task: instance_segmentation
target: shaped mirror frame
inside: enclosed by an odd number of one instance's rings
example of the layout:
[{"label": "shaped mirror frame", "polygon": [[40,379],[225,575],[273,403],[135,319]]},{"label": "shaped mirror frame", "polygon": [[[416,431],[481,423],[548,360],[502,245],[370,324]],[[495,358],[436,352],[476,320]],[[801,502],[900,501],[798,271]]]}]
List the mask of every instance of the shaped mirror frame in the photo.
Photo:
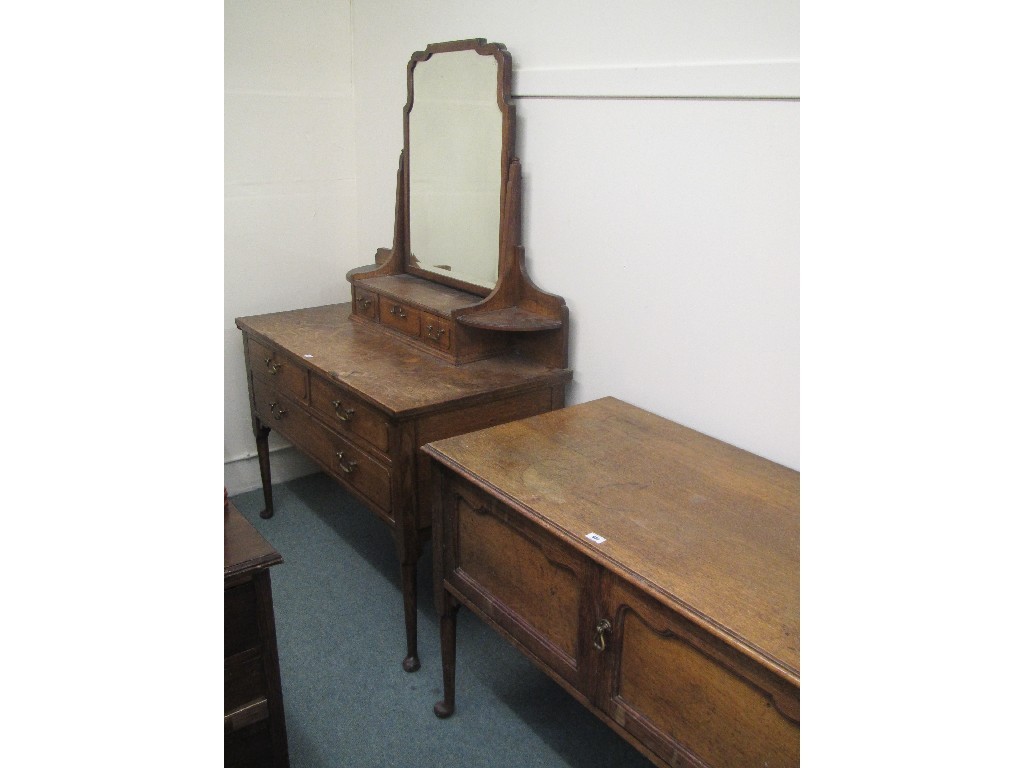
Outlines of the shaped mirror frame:
[{"label": "shaped mirror frame", "polygon": [[[521,236],[521,164],[515,156],[515,108],[510,104],[512,60],[502,44],[473,39],[428,45],[425,50],[413,54],[407,68],[408,99],[404,111],[404,142],[397,175],[393,247],[377,249],[373,264],[350,270],[346,276],[351,285],[351,320],[372,324],[456,365],[510,352],[544,365],[565,369],[568,364],[567,308],[562,297],[540,290],[527,275]],[[487,191],[478,195],[486,201],[487,211],[476,209],[486,225],[467,220],[475,215],[446,204],[449,219],[455,223],[448,233],[457,240],[461,231],[478,227],[488,233],[466,241],[487,244],[487,259],[467,260],[468,267],[452,263],[452,250],[430,254],[431,222],[421,229],[420,213],[409,211],[417,202],[411,201],[420,178],[416,164],[439,167],[416,141],[421,132],[415,120],[410,134],[410,114],[415,114],[414,86],[422,83],[415,72],[429,68],[431,60],[451,56],[457,61],[471,56],[488,62],[493,79],[493,114],[500,114],[500,145],[495,159],[483,161],[491,167]],[[492,126],[488,145],[494,150],[497,133]],[[490,163],[497,161],[498,173],[496,177]],[[494,200],[499,208],[495,228]],[[459,142],[447,144],[449,152]],[[428,251],[421,250],[422,237]]]},{"label": "shaped mirror frame", "polygon": [[511,61],[503,45],[478,40],[466,40],[432,45],[410,58],[407,77],[408,98],[404,113],[404,127],[406,216],[405,261],[407,272],[484,295],[496,286],[499,272],[502,196],[514,147],[514,108],[510,103]]}]

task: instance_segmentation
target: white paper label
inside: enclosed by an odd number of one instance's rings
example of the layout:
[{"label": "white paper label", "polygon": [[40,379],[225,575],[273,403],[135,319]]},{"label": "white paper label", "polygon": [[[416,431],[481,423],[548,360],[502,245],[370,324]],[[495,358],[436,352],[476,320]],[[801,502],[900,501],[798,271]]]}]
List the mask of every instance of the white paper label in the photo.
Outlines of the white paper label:
[{"label": "white paper label", "polygon": [[598,533],[591,532],[584,537],[598,544],[603,543],[607,539],[597,534]]}]

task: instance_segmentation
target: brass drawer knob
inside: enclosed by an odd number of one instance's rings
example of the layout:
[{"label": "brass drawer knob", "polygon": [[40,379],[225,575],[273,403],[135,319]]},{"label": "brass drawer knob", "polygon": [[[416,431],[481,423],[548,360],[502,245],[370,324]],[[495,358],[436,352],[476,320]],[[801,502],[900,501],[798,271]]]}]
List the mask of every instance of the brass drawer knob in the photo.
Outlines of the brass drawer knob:
[{"label": "brass drawer knob", "polygon": [[432,324],[428,324],[427,329],[427,336],[431,339],[435,341],[440,341],[441,336],[446,332],[446,329],[442,327],[435,328]]},{"label": "brass drawer knob", "polygon": [[269,407],[271,412],[275,420],[280,420],[289,412],[285,409],[282,409],[277,401],[269,403]]},{"label": "brass drawer knob", "polygon": [[338,451],[336,455],[339,461],[339,465],[342,471],[346,473],[352,473],[357,467],[359,463],[354,460],[350,460],[346,461],[344,451]]},{"label": "brass drawer knob", "polygon": [[266,366],[271,375],[275,375],[280,369],[281,365],[273,362],[273,357],[268,357],[265,361]]},{"label": "brass drawer knob", "polygon": [[342,421],[346,422],[350,421],[355,412],[355,410],[351,408],[341,408],[341,400],[333,400],[332,404],[334,408],[336,416]]},{"label": "brass drawer knob", "polygon": [[397,305],[392,305],[389,311],[391,314],[401,319],[407,318],[407,315],[401,306],[396,304]]},{"label": "brass drawer knob", "polygon": [[603,652],[606,649],[605,634],[611,630],[611,624],[609,620],[605,619],[601,619],[595,628],[596,632],[593,644],[594,648],[599,652]]}]

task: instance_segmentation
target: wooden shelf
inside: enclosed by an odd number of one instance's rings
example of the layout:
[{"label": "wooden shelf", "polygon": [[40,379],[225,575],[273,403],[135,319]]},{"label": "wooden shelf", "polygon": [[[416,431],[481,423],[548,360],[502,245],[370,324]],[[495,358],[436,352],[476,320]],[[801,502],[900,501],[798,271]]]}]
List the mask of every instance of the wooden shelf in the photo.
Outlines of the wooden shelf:
[{"label": "wooden shelf", "polygon": [[531,312],[518,307],[511,307],[505,309],[462,315],[457,318],[458,322],[471,327],[489,330],[512,332],[531,332],[561,329],[563,323],[560,319],[548,317]]},{"label": "wooden shelf", "polygon": [[449,317],[454,310],[460,309],[481,302],[481,297],[453,288],[432,282],[407,274],[400,274],[360,280],[356,285],[361,288],[372,290],[395,300],[444,317]]}]

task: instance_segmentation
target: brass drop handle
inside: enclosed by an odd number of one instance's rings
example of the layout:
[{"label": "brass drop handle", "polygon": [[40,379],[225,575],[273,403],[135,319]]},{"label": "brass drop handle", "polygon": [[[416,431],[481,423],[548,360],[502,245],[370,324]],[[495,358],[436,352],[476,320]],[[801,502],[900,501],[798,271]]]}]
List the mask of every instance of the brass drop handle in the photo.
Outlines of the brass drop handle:
[{"label": "brass drop handle", "polygon": [[594,648],[599,652],[603,652],[606,648],[605,633],[611,631],[611,622],[607,619],[601,619],[596,626],[596,632],[593,644]]},{"label": "brass drop handle", "polygon": [[266,366],[269,371],[271,375],[275,375],[281,367],[281,365],[276,363],[272,363],[272,357],[268,357],[265,361]]},{"label": "brass drop handle", "polygon": [[341,408],[341,400],[336,400],[331,402],[335,410],[336,416],[342,421],[349,422],[356,411],[351,408]]},{"label": "brass drop handle", "polygon": [[395,304],[391,306],[390,310],[389,310],[391,314],[403,319],[407,317],[407,315],[404,311],[400,305]]},{"label": "brass drop handle", "polygon": [[352,473],[354,469],[358,466],[358,462],[351,460],[346,462],[344,452],[339,450],[336,454],[341,470],[347,473]]},{"label": "brass drop handle", "polygon": [[271,412],[273,416],[276,420],[280,420],[289,412],[285,409],[282,409],[277,401],[269,403],[269,407]]},{"label": "brass drop handle", "polygon": [[357,302],[360,307],[365,310],[370,308],[372,305],[372,300],[361,296],[357,298]]},{"label": "brass drop handle", "polygon": [[427,329],[427,336],[431,339],[436,341],[440,341],[440,337],[446,332],[446,329],[442,327],[435,329],[432,324],[428,324]]}]

